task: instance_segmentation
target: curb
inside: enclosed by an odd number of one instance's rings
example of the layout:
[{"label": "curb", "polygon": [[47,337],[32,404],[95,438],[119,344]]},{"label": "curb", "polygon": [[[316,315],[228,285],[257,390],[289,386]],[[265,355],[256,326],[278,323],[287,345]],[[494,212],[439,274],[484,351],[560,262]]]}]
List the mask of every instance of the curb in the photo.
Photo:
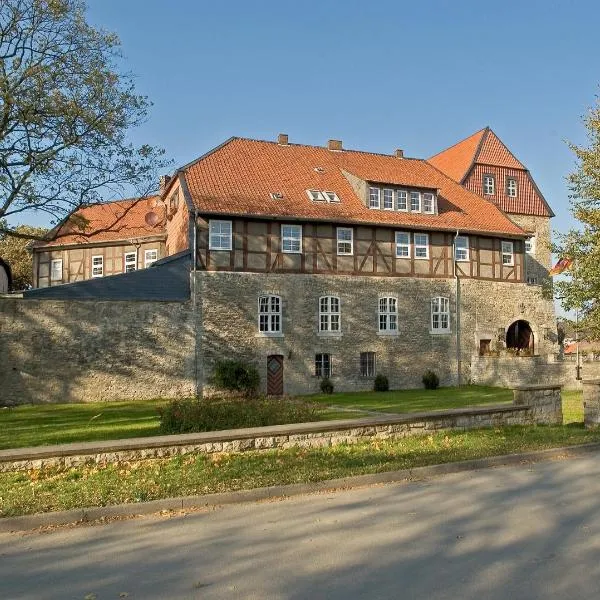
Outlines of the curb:
[{"label": "curb", "polygon": [[0,533],[10,533],[28,531],[40,528],[67,525],[77,525],[106,519],[144,516],[164,511],[178,511],[287,498],[302,495],[389,483],[420,480],[425,478],[488,468],[559,459],[572,458],[600,451],[600,442],[576,446],[572,446],[512,455],[505,455],[419,467],[411,469],[355,476],[316,482],[274,486],[214,494],[178,497],[139,503],[122,504],[102,507],[94,507],[14,517],[0,518]]}]

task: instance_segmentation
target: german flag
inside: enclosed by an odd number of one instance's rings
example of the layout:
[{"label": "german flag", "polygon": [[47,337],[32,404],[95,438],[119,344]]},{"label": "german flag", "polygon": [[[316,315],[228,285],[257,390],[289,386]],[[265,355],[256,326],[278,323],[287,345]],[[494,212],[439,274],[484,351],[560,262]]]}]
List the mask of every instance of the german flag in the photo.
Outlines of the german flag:
[{"label": "german flag", "polygon": [[573,259],[569,258],[561,258],[554,266],[549,272],[549,276],[555,276],[560,274],[569,269],[573,263]]}]

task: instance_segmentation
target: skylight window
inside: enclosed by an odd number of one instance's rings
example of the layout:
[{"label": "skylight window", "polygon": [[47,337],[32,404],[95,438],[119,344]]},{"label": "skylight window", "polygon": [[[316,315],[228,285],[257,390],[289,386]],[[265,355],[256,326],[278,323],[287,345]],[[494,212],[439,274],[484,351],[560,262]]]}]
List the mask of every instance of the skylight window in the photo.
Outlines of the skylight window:
[{"label": "skylight window", "polygon": [[321,191],[317,190],[307,190],[307,193],[309,197],[312,201],[318,202],[322,202],[326,201],[324,194]]},{"label": "skylight window", "polygon": [[279,192],[271,192],[270,195],[271,199],[278,200],[283,199],[283,193]]},{"label": "skylight window", "polygon": [[328,202],[340,202],[340,200],[336,193],[331,191],[324,191],[324,194]]}]

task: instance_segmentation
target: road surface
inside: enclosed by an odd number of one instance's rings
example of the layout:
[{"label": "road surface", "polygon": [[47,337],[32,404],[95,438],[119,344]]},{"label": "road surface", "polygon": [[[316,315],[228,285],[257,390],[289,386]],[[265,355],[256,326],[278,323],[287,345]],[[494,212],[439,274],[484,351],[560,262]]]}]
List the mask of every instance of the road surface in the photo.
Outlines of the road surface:
[{"label": "road surface", "polygon": [[304,496],[286,500],[224,507],[175,517],[154,516],[96,526],[58,529],[49,533],[0,534],[0,598],[5,599],[181,599],[374,599],[515,600],[600,598],[600,453],[580,458],[454,474],[423,481]]}]

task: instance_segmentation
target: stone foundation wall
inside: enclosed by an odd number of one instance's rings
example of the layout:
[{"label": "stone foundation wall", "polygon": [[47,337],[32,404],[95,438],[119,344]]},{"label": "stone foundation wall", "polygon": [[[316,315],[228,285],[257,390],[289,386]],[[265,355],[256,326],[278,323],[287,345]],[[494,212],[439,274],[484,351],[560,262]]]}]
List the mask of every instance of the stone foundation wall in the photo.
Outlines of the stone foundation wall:
[{"label": "stone foundation wall", "polygon": [[584,416],[584,424],[586,428],[596,427],[600,426],[600,379],[583,380],[583,394]]}]

